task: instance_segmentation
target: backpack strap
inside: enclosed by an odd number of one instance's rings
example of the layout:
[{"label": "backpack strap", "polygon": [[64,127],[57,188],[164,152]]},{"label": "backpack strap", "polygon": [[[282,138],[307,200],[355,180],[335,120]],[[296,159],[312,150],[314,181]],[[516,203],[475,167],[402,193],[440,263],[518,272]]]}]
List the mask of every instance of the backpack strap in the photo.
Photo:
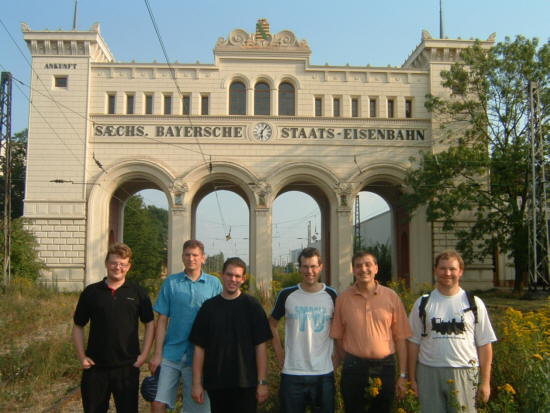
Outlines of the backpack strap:
[{"label": "backpack strap", "polygon": [[475,323],[476,325],[478,322],[478,312],[477,305],[476,303],[474,294],[470,291],[466,291],[466,293],[468,301],[469,308],[465,309],[464,312],[471,311],[473,312]]},{"label": "backpack strap", "polygon": [[428,300],[430,296],[430,292],[422,295],[418,310],[419,312],[419,316],[422,322],[423,326],[422,338],[427,336],[426,329],[426,307]]}]

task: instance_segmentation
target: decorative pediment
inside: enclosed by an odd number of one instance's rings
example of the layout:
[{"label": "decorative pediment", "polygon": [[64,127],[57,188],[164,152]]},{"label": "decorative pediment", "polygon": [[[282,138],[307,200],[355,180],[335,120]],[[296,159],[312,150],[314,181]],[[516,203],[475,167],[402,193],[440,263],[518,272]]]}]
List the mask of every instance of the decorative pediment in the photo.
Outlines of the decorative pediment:
[{"label": "decorative pediment", "polygon": [[219,38],[214,51],[242,50],[247,49],[262,49],[292,51],[305,52],[309,53],[310,51],[306,40],[298,40],[293,32],[289,30],[283,30],[276,34],[271,34],[269,30],[269,25],[266,19],[260,19],[256,25],[257,30],[253,33],[249,33],[241,29],[237,29],[230,32],[227,38]]}]

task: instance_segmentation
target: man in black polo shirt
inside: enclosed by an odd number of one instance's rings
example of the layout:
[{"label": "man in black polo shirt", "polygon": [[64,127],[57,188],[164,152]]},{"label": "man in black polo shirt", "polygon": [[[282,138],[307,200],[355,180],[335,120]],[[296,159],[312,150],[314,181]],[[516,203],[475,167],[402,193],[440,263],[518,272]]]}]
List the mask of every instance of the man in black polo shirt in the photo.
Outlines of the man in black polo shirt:
[{"label": "man in black polo shirt", "polygon": [[[138,413],[139,367],[145,362],[150,350],[154,335],[154,317],[150,300],[145,290],[133,282],[125,280],[131,265],[132,251],[127,245],[118,242],[109,248],[105,261],[107,275],[103,280],[88,286],[81,294],[74,314],[73,339],[83,370],[81,386],[83,408],[85,413],[104,413],[108,411],[110,395],[113,394],[118,413]],[[145,332],[143,348],[140,353],[138,332],[139,328],[138,319],[145,324]],[[87,348],[84,352],[84,327],[90,320],[90,328]]]}]

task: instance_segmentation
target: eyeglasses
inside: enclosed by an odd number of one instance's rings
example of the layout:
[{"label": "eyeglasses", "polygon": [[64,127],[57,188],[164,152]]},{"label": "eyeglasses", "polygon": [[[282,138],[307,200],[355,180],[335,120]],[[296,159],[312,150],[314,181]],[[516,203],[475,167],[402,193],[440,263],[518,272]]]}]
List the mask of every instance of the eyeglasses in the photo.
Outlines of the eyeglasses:
[{"label": "eyeglasses", "polygon": [[131,264],[127,263],[109,262],[108,265],[112,268],[117,268],[119,267],[123,269],[129,267],[129,265]]}]

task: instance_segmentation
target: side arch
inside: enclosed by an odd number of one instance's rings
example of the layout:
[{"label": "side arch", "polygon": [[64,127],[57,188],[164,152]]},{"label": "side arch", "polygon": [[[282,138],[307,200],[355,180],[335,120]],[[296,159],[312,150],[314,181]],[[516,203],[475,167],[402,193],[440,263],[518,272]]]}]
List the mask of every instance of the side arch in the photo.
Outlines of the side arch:
[{"label": "side arch", "polygon": [[[104,258],[108,249],[110,234],[109,229],[110,225],[111,201],[115,196],[122,204],[134,193],[144,189],[151,188],[160,190],[166,194],[170,210],[173,205],[173,199],[171,193],[174,176],[171,171],[159,163],[151,160],[127,160],[119,163],[102,174],[92,183],[87,198],[86,251],[88,264],[85,271],[85,285],[90,284],[102,278],[104,274]],[[119,190],[126,182],[127,188],[123,191]]]}]

